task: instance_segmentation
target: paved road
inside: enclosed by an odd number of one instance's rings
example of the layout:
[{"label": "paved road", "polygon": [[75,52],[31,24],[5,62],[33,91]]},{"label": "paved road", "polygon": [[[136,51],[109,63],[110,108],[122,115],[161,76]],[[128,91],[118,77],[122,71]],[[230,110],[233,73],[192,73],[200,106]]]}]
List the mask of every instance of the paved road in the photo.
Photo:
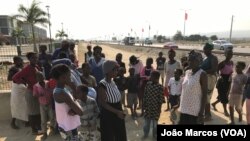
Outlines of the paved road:
[{"label": "paved road", "polygon": [[[201,50],[203,49],[202,46],[196,45],[178,45],[180,49],[190,49]],[[234,47],[234,52],[241,53],[250,53],[250,48],[243,48],[239,46],[235,46],[237,47]],[[156,44],[150,45],[146,45],[144,46],[155,47],[163,47],[164,44],[163,44],[156,43]],[[138,43],[134,44],[137,46],[141,46],[142,45]],[[120,44],[118,43],[108,43],[111,44]]]},{"label": "paved road", "polygon": [[[202,46],[194,45],[178,45],[180,49],[189,49],[202,50],[203,49]],[[234,52],[241,53],[250,53],[250,48],[245,48],[237,47],[238,46],[234,47]],[[152,47],[163,47],[163,44],[152,44],[154,45],[149,45]],[[136,44],[136,46],[138,46],[141,44]]]}]

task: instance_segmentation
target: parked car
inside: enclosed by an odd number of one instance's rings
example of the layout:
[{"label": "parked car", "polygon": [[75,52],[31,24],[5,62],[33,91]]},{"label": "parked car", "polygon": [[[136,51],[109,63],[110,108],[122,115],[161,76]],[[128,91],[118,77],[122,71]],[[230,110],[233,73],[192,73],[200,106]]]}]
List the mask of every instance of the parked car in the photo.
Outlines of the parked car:
[{"label": "parked car", "polygon": [[152,45],[152,41],[148,38],[146,38],[144,42],[144,44],[148,45]]},{"label": "parked car", "polygon": [[215,40],[217,41],[213,41],[213,44],[215,49],[224,50],[228,48],[234,49],[233,48],[233,44],[225,40]]},{"label": "parked car", "polygon": [[178,47],[178,45],[176,43],[172,42],[169,42],[165,43],[163,47],[165,48],[172,49],[177,49]]}]

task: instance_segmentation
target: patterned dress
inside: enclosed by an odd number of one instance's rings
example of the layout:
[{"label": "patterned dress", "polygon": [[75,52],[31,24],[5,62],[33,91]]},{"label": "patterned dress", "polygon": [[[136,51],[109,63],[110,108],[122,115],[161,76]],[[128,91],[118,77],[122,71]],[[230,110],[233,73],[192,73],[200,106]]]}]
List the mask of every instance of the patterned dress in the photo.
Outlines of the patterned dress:
[{"label": "patterned dress", "polygon": [[154,83],[151,81],[149,81],[146,85],[145,89],[144,100],[143,107],[144,105],[145,113],[145,118],[156,120],[158,120],[160,116],[161,110],[161,104],[165,102],[163,94],[163,86],[159,84],[155,83]]}]

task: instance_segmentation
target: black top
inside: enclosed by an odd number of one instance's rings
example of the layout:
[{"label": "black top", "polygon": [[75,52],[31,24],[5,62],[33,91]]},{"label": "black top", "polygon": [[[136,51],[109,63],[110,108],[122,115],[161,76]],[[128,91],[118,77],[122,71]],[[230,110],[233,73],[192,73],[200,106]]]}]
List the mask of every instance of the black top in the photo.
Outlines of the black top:
[{"label": "black top", "polygon": [[138,93],[139,81],[138,77],[136,76],[129,76],[127,79],[127,83],[128,93]]},{"label": "black top", "polygon": [[164,70],[164,65],[166,61],[166,58],[164,57],[159,58],[161,57],[159,57],[156,59],[157,67],[156,69],[159,70]]},{"label": "black top", "polygon": [[120,91],[124,91],[126,88],[126,84],[127,78],[123,76],[116,76],[118,77],[114,78],[114,82],[115,82],[119,90]]},{"label": "black top", "polygon": [[120,62],[120,64],[118,61],[119,66],[124,68],[126,71],[125,63],[124,62]]}]

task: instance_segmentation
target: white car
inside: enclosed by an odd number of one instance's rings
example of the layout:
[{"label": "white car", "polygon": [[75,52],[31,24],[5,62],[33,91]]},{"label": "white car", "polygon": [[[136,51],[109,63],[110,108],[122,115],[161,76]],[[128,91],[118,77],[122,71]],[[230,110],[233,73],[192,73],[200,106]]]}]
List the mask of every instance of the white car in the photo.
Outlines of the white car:
[{"label": "white car", "polygon": [[225,40],[215,40],[217,41],[213,41],[213,44],[215,49],[224,50],[228,48],[234,49],[233,48],[233,44]]}]

